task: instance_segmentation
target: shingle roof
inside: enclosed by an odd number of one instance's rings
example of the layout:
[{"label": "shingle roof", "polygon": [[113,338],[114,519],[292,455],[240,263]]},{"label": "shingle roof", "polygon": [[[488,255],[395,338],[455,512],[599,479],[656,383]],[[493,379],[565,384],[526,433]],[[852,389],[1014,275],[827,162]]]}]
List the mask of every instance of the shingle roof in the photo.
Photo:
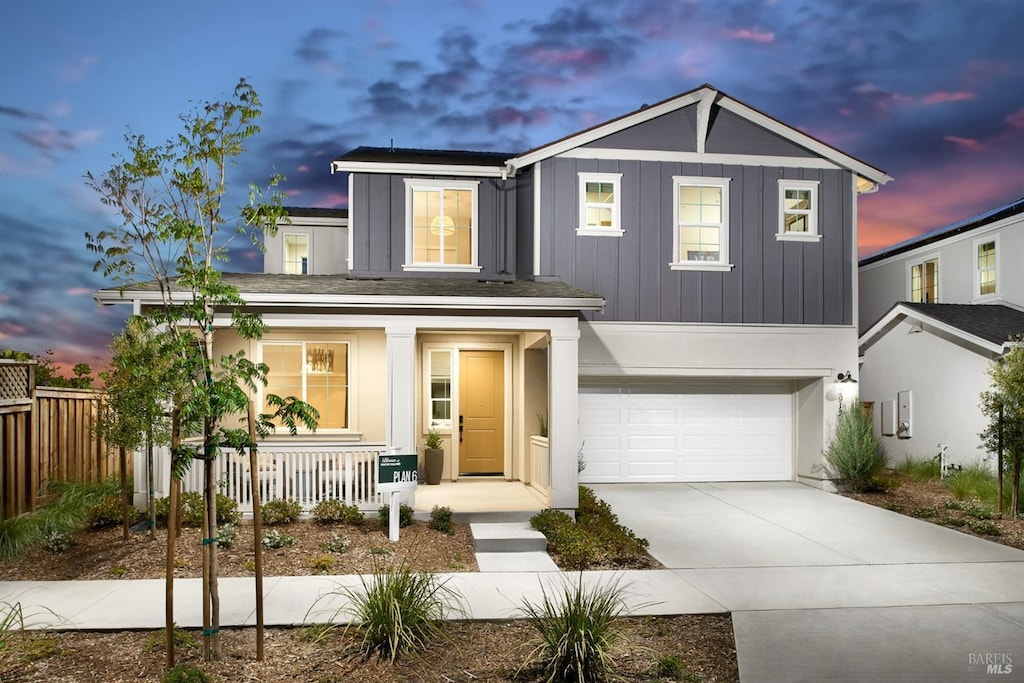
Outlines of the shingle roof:
[{"label": "shingle roof", "polygon": [[952,326],[994,344],[1003,344],[1018,334],[1024,333],[1024,311],[999,304],[941,304],[905,303],[901,304],[921,314]]},{"label": "shingle roof", "polygon": [[339,218],[344,219],[348,217],[348,208],[325,208],[303,207],[283,207],[287,212],[290,217],[334,218]]},{"label": "shingle roof", "polygon": [[1019,214],[1024,214],[1024,196],[1005,205],[956,223],[928,232],[882,250],[859,261],[859,266],[865,266],[895,255],[939,241],[958,234]]},{"label": "shingle roof", "polygon": [[[559,282],[539,282],[531,280],[488,280],[450,277],[356,278],[344,275],[296,275],[253,273],[223,273],[223,282],[237,288],[243,298],[267,301],[270,296],[276,304],[288,303],[296,305],[323,303],[324,298],[341,298],[349,302],[358,301],[360,305],[373,305],[373,298],[388,299],[388,305],[399,305],[402,298],[409,298],[409,306],[422,305],[423,300],[430,300],[432,308],[457,307],[460,302],[469,299],[495,299],[494,307],[506,307],[514,300],[550,300],[550,304],[538,302],[540,308],[563,309],[600,308],[604,302],[599,295]],[[124,301],[132,300],[132,292],[155,293],[159,289],[154,281],[126,287]],[[118,303],[120,287],[113,287],[99,291],[97,298],[104,303]]]},{"label": "shingle roof", "polygon": [[361,146],[337,158],[334,162],[345,162],[410,163],[448,165],[489,166],[502,167],[507,160],[515,156],[515,153],[472,151],[369,147]]}]

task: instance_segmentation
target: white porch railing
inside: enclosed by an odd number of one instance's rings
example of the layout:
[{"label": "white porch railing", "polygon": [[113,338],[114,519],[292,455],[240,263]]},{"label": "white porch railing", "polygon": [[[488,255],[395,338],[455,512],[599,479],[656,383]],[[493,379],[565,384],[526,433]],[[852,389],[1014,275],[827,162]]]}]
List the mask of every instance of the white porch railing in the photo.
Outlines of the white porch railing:
[{"label": "white porch railing", "polygon": [[530,439],[530,460],[531,486],[545,494],[549,493],[550,487],[549,462],[549,442],[547,437],[532,435]]},{"label": "white porch railing", "polygon": [[[298,501],[306,512],[324,499],[337,499],[365,510],[377,510],[383,503],[383,497],[377,492],[376,465],[378,455],[385,450],[385,444],[361,444],[350,446],[334,444],[293,444],[278,442],[261,444],[258,451],[258,484],[261,502],[277,499],[290,499]],[[242,512],[252,513],[252,490],[248,454],[243,456],[231,451],[224,451],[215,461],[215,475],[220,491],[236,502]],[[170,448],[162,447],[154,451],[155,498],[168,496],[170,476]],[[182,481],[182,492],[202,491],[204,464],[197,460],[192,465]],[[143,452],[136,454],[136,487],[144,485],[145,456]]]}]

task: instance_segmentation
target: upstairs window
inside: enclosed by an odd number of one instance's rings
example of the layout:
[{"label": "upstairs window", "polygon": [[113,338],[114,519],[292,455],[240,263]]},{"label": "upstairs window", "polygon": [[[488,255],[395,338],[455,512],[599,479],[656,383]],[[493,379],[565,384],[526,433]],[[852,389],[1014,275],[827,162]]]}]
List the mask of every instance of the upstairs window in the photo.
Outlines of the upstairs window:
[{"label": "upstairs window", "polygon": [[916,303],[939,303],[938,269],[939,265],[938,257],[910,265],[910,301]]},{"label": "upstairs window", "polygon": [[579,173],[579,224],[576,234],[596,236],[621,236],[623,232],[621,224],[621,174],[591,173]]},{"label": "upstairs window", "polygon": [[817,195],[819,182],[785,179],[779,179],[779,229],[776,236],[778,240],[809,241],[818,241],[821,237],[818,231],[817,219],[818,207]]},{"label": "upstairs window", "polygon": [[[267,382],[262,394],[275,394],[282,397],[295,396],[315,407],[320,413],[318,429],[344,430],[349,428],[349,344],[345,342],[265,342],[261,344],[263,362],[268,366]],[[264,398],[264,412],[273,412],[274,408],[267,405]]]},{"label": "upstairs window", "polygon": [[987,297],[997,294],[997,240],[993,238],[974,241],[975,255],[975,298]]},{"label": "upstairs window", "polygon": [[678,270],[727,270],[733,267],[728,262],[728,200],[729,178],[673,177],[674,258],[669,267]]},{"label": "upstairs window", "polygon": [[283,238],[284,240],[284,267],[283,272],[286,274],[309,274],[309,236],[305,234],[285,234]]},{"label": "upstairs window", "polygon": [[477,261],[477,182],[445,180],[441,181],[406,179],[407,194],[406,229],[407,237],[405,270],[429,270],[480,271]]}]

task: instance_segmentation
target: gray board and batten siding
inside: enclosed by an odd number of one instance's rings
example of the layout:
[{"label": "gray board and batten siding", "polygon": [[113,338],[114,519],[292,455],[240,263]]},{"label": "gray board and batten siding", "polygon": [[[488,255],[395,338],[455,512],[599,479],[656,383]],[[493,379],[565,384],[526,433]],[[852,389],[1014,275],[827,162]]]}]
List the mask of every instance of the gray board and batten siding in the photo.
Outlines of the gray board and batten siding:
[{"label": "gray board and batten siding", "polygon": [[[605,311],[585,313],[590,320],[771,324],[851,325],[853,320],[851,282],[854,263],[852,214],[853,180],[850,171],[668,162],[553,158],[541,162],[541,276],[554,276],[571,285],[605,297]],[[727,272],[672,270],[669,266],[673,253],[673,180],[673,176],[729,177],[729,261],[735,268]],[[624,233],[621,237],[578,236],[578,176],[580,172],[621,173],[621,220]],[[822,238],[819,242],[776,241],[779,217],[779,178],[819,180],[818,225]]]},{"label": "gray board and batten siding", "polygon": [[406,178],[461,181],[478,180],[477,203],[478,265],[482,266],[479,273],[451,273],[444,276],[477,278],[514,279],[517,273],[517,247],[515,230],[517,206],[521,205],[515,195],[516,179],[453,177],[433,175],[354,173],[350,224],[355,226],[353,233],[352,275],[368,277],[424,277],[423,272],[403,272],[406,253]]}]

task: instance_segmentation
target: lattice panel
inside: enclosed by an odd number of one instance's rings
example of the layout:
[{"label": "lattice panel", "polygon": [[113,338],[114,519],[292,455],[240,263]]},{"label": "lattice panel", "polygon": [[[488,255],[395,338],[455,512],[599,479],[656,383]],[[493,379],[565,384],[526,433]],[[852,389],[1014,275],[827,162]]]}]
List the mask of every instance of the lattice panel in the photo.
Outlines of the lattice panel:
[{"label": "lattice panel", "polygon": [[25,399],[30,396],[29,377],[29,367],[25,365],[16,365],[0,364],[0,401],[9,400]]}]

